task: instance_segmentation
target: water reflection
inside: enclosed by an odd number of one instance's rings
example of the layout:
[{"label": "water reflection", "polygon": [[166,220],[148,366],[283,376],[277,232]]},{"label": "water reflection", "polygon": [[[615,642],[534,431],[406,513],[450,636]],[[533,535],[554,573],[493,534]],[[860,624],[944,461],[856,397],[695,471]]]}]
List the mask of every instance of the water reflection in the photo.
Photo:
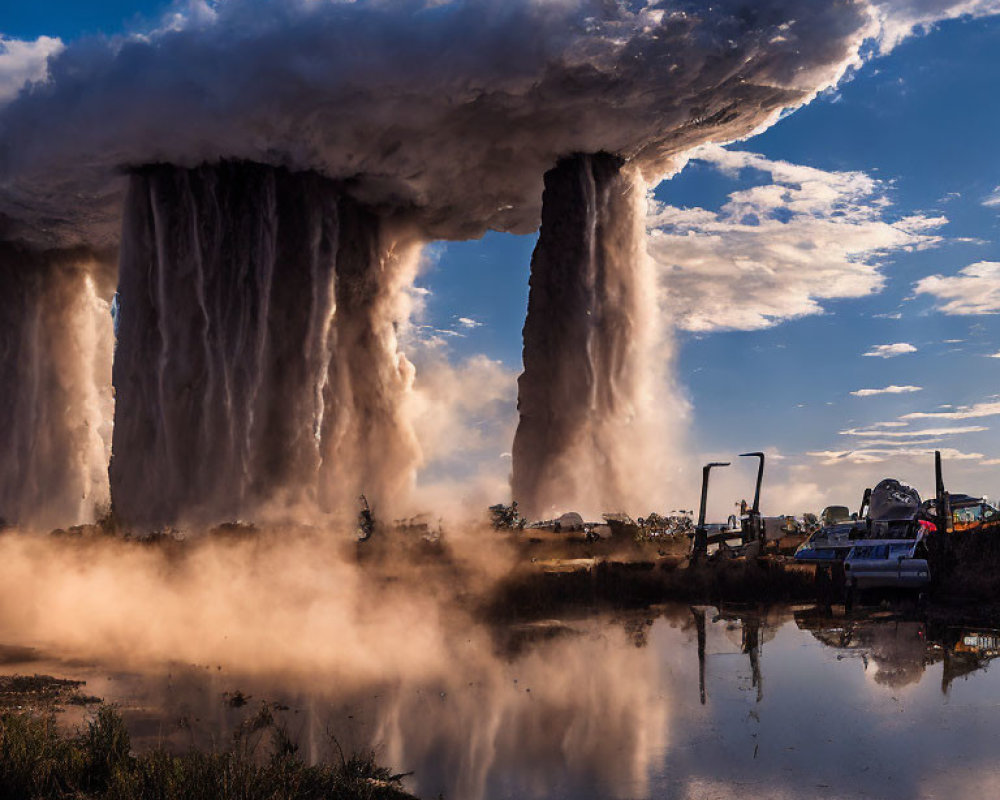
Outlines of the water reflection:
[{"label": "water reflection", "polygon": [[87,691],[120,704],[139,743],[183,747],[221,742],[262,699],[274,704],[290,732],[313,758],[328,756],[334,748],[378,747],[386,764],[415,773],[409,786],[421,796],[484,800],[506,797],[618,798],[730,796],[735,785],[743,798],[825,796],[930,797],[944,789],[959,796],[972,790],[971,775],[1000,779],[993,746],[1000,723],[983,710],[1000,705],[1000,682],[982,668],[1000,654],[1000,631],[935,624],[889,614],[843,617],[808,608],[758,608],[669,605],[629,615],[515,625],[474,632],[452,646],[451,668],[434,677],[397,670],[384,680],[351,681],[348,675],[240,671],[215,665],[173,665],[127,673],[38,654],[14,644],[1,648],[4,673],[45,672],[88,680]]},{"label": "water reflection", "polygon": [[918,682],[928,666],[941,660],[941,645],[928,639],[924,622],[901,619],[891,615],[857,619],[840,619],[832,617],[816,616],[809,612],[796,613],[796,622],[799,627],[810,632],[823,644],[860,658],[865,667],[871,669],[875,682],[890,687],[901,687]]},{"label": "water reflection", "polygon": [[553,622],[511,627],[495,632],[492,650],[484,652],[481,637],[471,636],[464,650],[457,645],[451,670],[433,680],[398,678],[356,686],[345,682],[343,676],[245,673],[216,666],[171,665],[166,669],[126,673],[43,658],[4,665],[5,672],[49,672],[86,679],[87,691],[119,704],[139,745],[163,744],[176,748],[209,747],[233,734],[242,719],[263,701],[277,705],[277,714],[311,758],[329,757],[338,745],[346,750],[376,746],[386,764],[414,773],[411,786],[422,797],[485,798],[514,795],[522,797],[639,797],[648,795],[654,756],[666,749],[672,693],[662,682],[657,654],[636,641],[636,625],[630,620],[593,619],[570,624]]},{"label": "water reflection", "polygon": [[1000,656],[1000,631],[989,629],[963,628],[946,628],[941,641],[944,664],[942,683],[942,691],[947,692],[952,682],[984,668],[992,660]]},{"label": "water reflection", "polygon": [[693,618],[697,641],[699,698],[702,705],[706,704],[707,697],[705,683],[707,620],[711,620],[712,625],[722,625],[728,639],[739,648],[739,652],[748,656],[751,685],[755,691],[758,704],[763,698],[763,679],[761,665],[762,644],[773,638],[780,621],[772,618],[768,621],[767,613],[762,609],[722,607],[691,606],[690,611]]},{"label": "water reflection", "polygon": [[795,612],[795,620],[798,627],[809,632],[825,645],[859,657],[867,668],[872,665],[875,682],[891,687],[900,687],[919,682],[930,665],[941,663],[941,691],[946,694],[955,680],[985,668],[989,662],[1000,655],[1000,631],[996,630],[909,619],[890,613],[882,613],[856,618],[842,618],[818,614],[812,609]]},{"label": "water reflection", "polygon": [[703,706],[706,702],[705,675],[706,645],[706,610],[703,608],[696,608],[692,607],[691,611],[694,616],[695,625],[697,633],[697,649],[699,669],[699,691],[700,701]]}]

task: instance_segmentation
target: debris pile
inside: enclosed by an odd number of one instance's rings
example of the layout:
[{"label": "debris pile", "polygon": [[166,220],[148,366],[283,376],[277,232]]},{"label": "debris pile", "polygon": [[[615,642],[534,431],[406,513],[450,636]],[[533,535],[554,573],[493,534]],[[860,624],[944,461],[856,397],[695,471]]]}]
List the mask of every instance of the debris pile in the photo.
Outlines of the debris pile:
[{"label": "debris pile", "polygon": [[646,518],[640,517],[637,521],[639,530],[638,537],[642,540],[651,540],[666,537],[691,536],[694,530],[693,517],[689,511],[674,511],[669,515],[663,516],[655,512],[650,513]]},{"label": "debris pile", "polygon": [[497,504],[489,507],[490,520],[492,527],[496,530],[523,530],[527,523],[527,519],[520,514],[518,510],[518,505],[516,501],[509,505]]}]

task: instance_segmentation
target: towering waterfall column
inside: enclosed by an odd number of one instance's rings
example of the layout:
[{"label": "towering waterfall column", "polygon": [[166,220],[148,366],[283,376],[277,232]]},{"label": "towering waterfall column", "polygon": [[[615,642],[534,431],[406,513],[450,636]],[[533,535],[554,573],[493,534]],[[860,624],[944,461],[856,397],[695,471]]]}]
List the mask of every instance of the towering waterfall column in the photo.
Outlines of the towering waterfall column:
[{"label": "towering waterfall column", "polygon": [[648,485],[642,474],[653,467],[643,457],[658,445],[651,425],[653,353],[655,338],[655,281],[645,250],[645,185],[639,176],[612,155],[602,153],[565,158],[545,175],[540,236],[532,258],[528,312],[523,331],[523,372],[519,379],[519,423],[513,444],[513,495],[527,515],[536,517],[573,508],[588,513],[624,510],[650,500],[642,495]]},{"label": "towering waterfall column", "polygon": [[[146,526],[256,518],[268,508],[314,510],[318,501],[349,497],[354,510],[358,490],[382,497],[406,482],[397,477],[412,467],[397,450],[406,448],[407,430],[394,416],[406,387],[391,383],[401,364],[391,333],[394,325],[385,298],[393,286],[382,248],[385,239],[381,217],[342,196],[339,185],[317,175],[243,162],[228,162],[189,170],[161,164],[132,174],[124,221],[121,256],[119,341],[115,361],[116,415],[110,476],[114,510],[126,524]],[[321,479],[339,481],[335,490],[320,485]]]},{"label": "towering waterfall column", "polygon": [[91,521],[108,502],[106,438],[110,425],[112,326],[108,303],[97,297],[90,259],[67,253],[33,254],[8,245],[0,245],[0,468],[0,517],[7,522],[45,529]]},{"label": "towering waterfall column", "polygon": [[262,165],[231,162],[189,170],[166,165],[144,168],[131,176],[123,225],[119,280],[120,314],[114,373],[116,408],[110,478],[115,513],[128,524],[155,526],[183,521],[213,522],[247,516],[268,500],[304,501],[314,488],[319,462],[318,432],[333,310],[334,267],[338,240],[337,193],[333,184],[313,174],[298,174]]},{"label": "towering waterfall column", "polygon": [[405,289],[415,280],[421,245],[405,225],[377,217],[371,210],[345,198],[340,207],[342,238],[337,260],[336,307],[328,382],[324,394],[325,412],[322,431],[323,463],[320,486],[323,505],[328,508],[356,508],[358,495],[365,492],[381,518],[400,512],[413,484],[420,454],[416,436],[404,411],[405,399],[412,388],[414,368],[398,349],[397,328],[410,316]]}]

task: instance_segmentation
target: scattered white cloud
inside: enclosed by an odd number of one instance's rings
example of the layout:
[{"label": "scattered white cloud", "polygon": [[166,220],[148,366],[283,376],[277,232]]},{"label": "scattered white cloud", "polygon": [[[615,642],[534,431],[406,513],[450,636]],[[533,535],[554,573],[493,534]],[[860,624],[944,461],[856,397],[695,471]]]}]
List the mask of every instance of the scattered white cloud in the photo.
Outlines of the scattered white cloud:
[{"label": "scattered white cloud", "polygon": [[493,435],[499,432],[506,433],[516,419],[516,372],[483,355],[475,355],[455,364],[441,357],[431,357],[420,362],[412,403],[413,416],[424,456],[428,462],[456,459],[461,461],[471,452],[487,450],[492,458],[510,447],[506,437]]},{"label": "scattered white cloud", "polygon": [[1000,207],[1000,186],[996,186],[983,200],[982,205],[989,207]]},{"label": "scattered white cloud", "polygon": [[849,393],[853,396],[866,397],[887,394],[895,394],[910,393],[922,391],[923,387],[910,385],[890,385],[883,388],[872,388],[860,389]]},{"label": "scattered white cloud", "polygon": [[1000,402],[986,402],[967,406],[961,406],[953,411],[917,412],[908,413],[900,417],[901,420],[923,419],[956,420],[974,419],[992,416],[1000,415]]},{"label": "scattered white cloud", "polygon": [[941,405],[937,411],[907,413],[892,421],[880,422],[839,431],[839,435],[851,437],[857,441],[857,447],[812,451],[806,454],[826,465],[845,463],[860,465],[884,464],[900,458],[899,467],[905,467],[908,460],[919,459],[932,455],[935,449],[940,449],[946,459],[966,462],[979,461],[979,466],[1000,466],[1000,459],[989,459],[977,452],[966,453],[955,448],[940,448],[940,443],[950,437],[959,437],[970,434],[980,434],[991,429],[982,425],[932,426],[915,429],[908,428],[917,420],[928,420],[934,422],[950,422],[1000,416],[1000,397],[990,396],[986,401],[966,406]]},{"label": "scattered white cloud", "polygon": [[873,346],[870,350],[862,355],[866,357],[873,357],[890,358],[905,354],[916,352],[917,348],[911,344],[907,343],[893,343],[891,344],[884,344]]},{"label": "scattered white cloud", "polygon": [[43,81],[48,77],[48,58],[63,50],[64,46],[60,39],[46,36],[42,36],[33,41],[25,41],[6,37],[0,34],[0,107],[14,99],[26,85]]},{"label": "scattered white cloud", "polygon": [[971,315],[1000,313],[1000,262],[983,261],[966,266],[955,276],[932,275],[918,281],[914,287],[915,292],[928,294],[943,302],[937,306],[938,310],[948,315]]},{"label": "scattered white cloud", "polygon": [[[441,348],[446,346],[449,339],[463,338],[469,330],[480,327],[484,324],[470,317],[455,317],[455,321],[452,327],[446,328],[437,328],[431,325],[414,322],[411,326],[411,332],[415,338],[414,342],[418,348]],[[414,314],[418,319],[424,316],[426,312],[424,299],[430,292],[420,293],[416,299]]]},{"label": "scattered white cloud", "polygon": [[822,300],[861,297],[880,291],[885,283],[879,267],[890,253],[930,248],[942,240],[932,232],[947,222],[946,217],[910,216],[893,222],[885,218],[889,203],[886,184],[862,172],[832,172],[765,158],[761,155],[709,145],[694,150],[691,157],[735,178],[750,169],[770,176],[770,182],[733,192],[718,212],[697,208],[681,208],[653,201],[648,219],[648,251],[659,268],[665,303],[683,328],[690,331],[766,329],[785,320],[823,313]]},{"label": "scattered white cloud", "polygon": [[998,13],[1000,6],[996,0],[958,0],[958,2],[944,3],[933,0],[901,3],[889,1],[874,3],[873,12],[877,18],[881,28],[878,44],[881,53],[887,53],[907,37],[916,33],[924,33],[932,29],[943,20],[970,17],[976,18],[988,16]]},{"label": "scattered white cloud", "polygon": [[510,448],[517,422],[517,372],[481,354],[453,363],[444,356],[446,351],[424,353],[418,365],[414,389],[407,406],[423,454],[423,462],[417,476],[418,495],[425,507],[434,507],[436,515],[460,517],[473,508],[482,509],[509,496]]},{"label": "scattered white cloud", "polygon": [[897,320],[902,318],[902,312],[895,312],[893,313],[882,313],[873,315],[873,318],[882,319],[886,319]]}]

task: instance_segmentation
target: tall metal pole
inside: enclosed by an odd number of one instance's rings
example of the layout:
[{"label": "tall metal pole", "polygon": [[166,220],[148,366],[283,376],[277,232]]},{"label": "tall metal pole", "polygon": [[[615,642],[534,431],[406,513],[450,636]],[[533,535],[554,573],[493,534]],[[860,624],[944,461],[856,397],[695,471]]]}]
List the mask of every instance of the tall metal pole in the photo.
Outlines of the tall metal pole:
[{"label": "tall metal pole", "polygon": [[742,535],[743,544],[749,542],[763,539],[763,527],[759,509],[759,502],[765,463],[765,454],[761,452],[740,453],[740,457],[757,457],[759,461],[753,504],[747,520],[747,526]]},{"label": "tall metal pole", "polygon": [[950,497],[944,486],[943,476],[942,461],[940,451],[935,451],[935,470],[936,508],[938,519],[938,530],[942,533],[948,533],[952,526],[952,518],[950,504]]},{"label": "tall metal pole", "polygon": [[709,480],[709,475],[712,468],[729,466],[729,462],[711,462],[703,467],[703,475],[698,523],[695,532],[692,555],[695,561],[707,554],[707,531],[705,527],[705,521]]},{"label": "tall metal pole", "polygon": [[759,502],[765,463],[765,454],[762,452],[747,452],[739,455],[742,457],[757,457],[759,461],[752,512],[759,513]]}]

